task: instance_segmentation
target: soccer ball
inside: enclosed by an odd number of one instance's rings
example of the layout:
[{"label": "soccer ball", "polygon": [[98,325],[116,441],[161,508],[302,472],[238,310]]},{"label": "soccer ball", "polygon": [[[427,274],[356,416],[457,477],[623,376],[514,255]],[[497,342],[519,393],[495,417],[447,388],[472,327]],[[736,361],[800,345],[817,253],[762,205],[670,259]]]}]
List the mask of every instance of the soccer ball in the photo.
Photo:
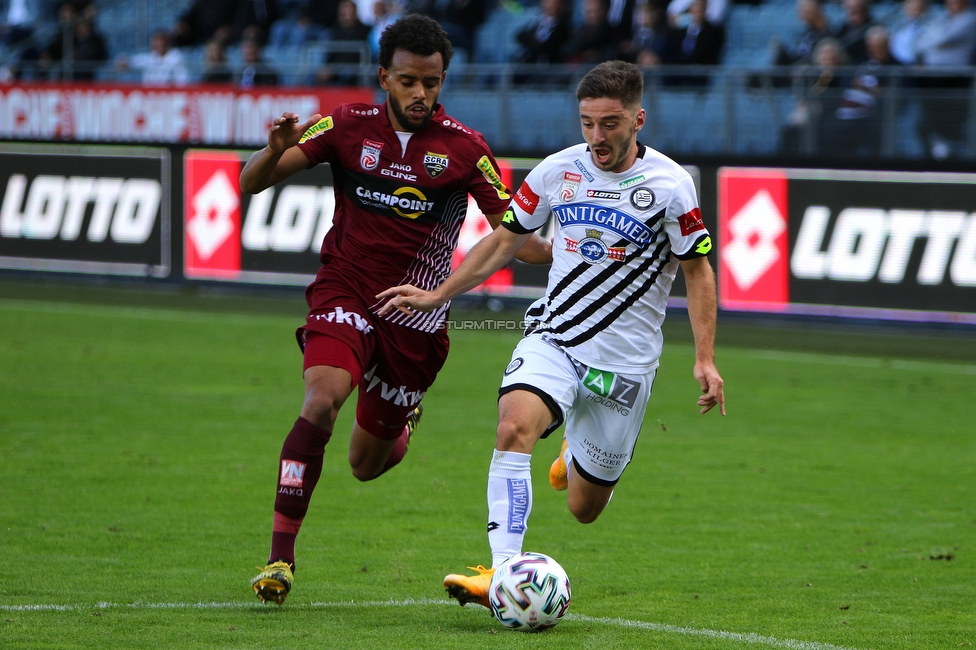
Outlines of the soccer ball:
[{"label": "soccer ball", "polygon": [[498,567],[492,577],[488,594],[492,612],[505,627],[525,631],[540,631],[554,627],[568,610],[571,598],[571,590],[569,578],[563,568],[549,556],[540,553],[524,552],[509,559]]}]

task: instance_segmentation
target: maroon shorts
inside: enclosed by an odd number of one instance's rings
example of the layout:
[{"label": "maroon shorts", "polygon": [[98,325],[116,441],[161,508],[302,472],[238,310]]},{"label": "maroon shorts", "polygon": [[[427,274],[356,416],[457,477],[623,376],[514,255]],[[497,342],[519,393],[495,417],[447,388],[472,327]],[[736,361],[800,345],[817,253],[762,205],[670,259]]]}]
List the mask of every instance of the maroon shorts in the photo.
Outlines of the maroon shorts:
[{"label": "maroon shorts", "polygon": [[321,274],[306,293],[310,308],[306,325],[296,332],[304,357],[304,369],[319,365],[338,367],[351,372],[353,384],[358,386],[356,421],[364,430],[381,439],[394,439],[401,434],[410,414],[425,395],[446,359],[450,343],[445,329],[430,333],[387,322],[371,313],[363,301],[341,282],[325,281]]}]

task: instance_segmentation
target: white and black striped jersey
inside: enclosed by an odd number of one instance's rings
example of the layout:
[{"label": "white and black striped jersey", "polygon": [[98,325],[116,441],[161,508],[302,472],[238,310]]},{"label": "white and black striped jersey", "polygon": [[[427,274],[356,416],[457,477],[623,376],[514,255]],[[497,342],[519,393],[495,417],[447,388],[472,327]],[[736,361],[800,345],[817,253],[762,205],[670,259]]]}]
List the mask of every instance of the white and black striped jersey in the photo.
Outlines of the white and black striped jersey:
[{"label": "white and black striped jersey", "polygon": [[502,224],[516,233],[538,230],[553,216],[555,221],[553,260],[545,296],[531,305],[526,314],[529,335],[544,335],[586,365],[617,372],[646,372],[657,367],[663,343],[662,329],[669,292],[680,260],[706,255],[711,249],[711,238],[702,221],[694,181],[682,167],[659,152],[639,144],[636,163],[625,173],[608,173],[594,167],[587,144],[578,144],[548,157],[528,174]]}]

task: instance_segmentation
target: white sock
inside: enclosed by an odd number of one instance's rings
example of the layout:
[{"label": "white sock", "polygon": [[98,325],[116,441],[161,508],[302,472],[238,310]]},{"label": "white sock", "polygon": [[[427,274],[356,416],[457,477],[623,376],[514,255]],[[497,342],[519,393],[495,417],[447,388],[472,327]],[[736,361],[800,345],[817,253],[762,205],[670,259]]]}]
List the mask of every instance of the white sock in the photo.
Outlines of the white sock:
[{"label": "white sock", "polygon": [[512,556],[521,552],[528,519],[532,505],[532,486],[530,466],[531,455],[515,452],[503,452],[495,449],[489,469],[487,493],[489,516],[488,539],[492,554],[492,566],[496,567]]}]

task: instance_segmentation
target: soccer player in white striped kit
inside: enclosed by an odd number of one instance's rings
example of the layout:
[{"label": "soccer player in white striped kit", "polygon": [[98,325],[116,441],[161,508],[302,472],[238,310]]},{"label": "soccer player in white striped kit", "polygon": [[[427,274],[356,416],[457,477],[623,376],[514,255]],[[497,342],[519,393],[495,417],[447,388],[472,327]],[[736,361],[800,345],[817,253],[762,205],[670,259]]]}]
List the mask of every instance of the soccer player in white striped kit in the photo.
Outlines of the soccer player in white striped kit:
[{"label": "soccer player in white striped kit", "polygon": [[547,157],[527,176],[498,229],[474,246],[461,265],[437,289],[427,292],[405,284],[378,295],[389,300],[382,310],[429,311],[481,283],[514,256],[531,234],[556,217],[553,260],[545,296],[528,308],[526,337],[516,347],[501,384],[496,444],[488,475],[488,538],[492,555],[492,568],[471,567],[477,575],[447,575],[443,585],[463,605],[472,601],[487,607],[490,576],[502,562],[521,551],[532,502],[530,462],[534,444],[566,422],[563,450],[550,469],[550,482],[556,490],[567,490],[568,507],[580,523],[592,523],[601,514],[632,455],[656,373],[663,342],[661,328],[672,283],[679,265],[685,276],[696,351],[694,375],[703,390],[697,402],[703,415],[716,406],[725,414],[723,381],[713,360],[716,313],[715,277],[707,257],[713,243],[702,221],[693,179],[678,163],[636,141],[645,120],[642,73],[636,66],[616,60],[598,65],[582,79],[577,89],[584,142]]}]

